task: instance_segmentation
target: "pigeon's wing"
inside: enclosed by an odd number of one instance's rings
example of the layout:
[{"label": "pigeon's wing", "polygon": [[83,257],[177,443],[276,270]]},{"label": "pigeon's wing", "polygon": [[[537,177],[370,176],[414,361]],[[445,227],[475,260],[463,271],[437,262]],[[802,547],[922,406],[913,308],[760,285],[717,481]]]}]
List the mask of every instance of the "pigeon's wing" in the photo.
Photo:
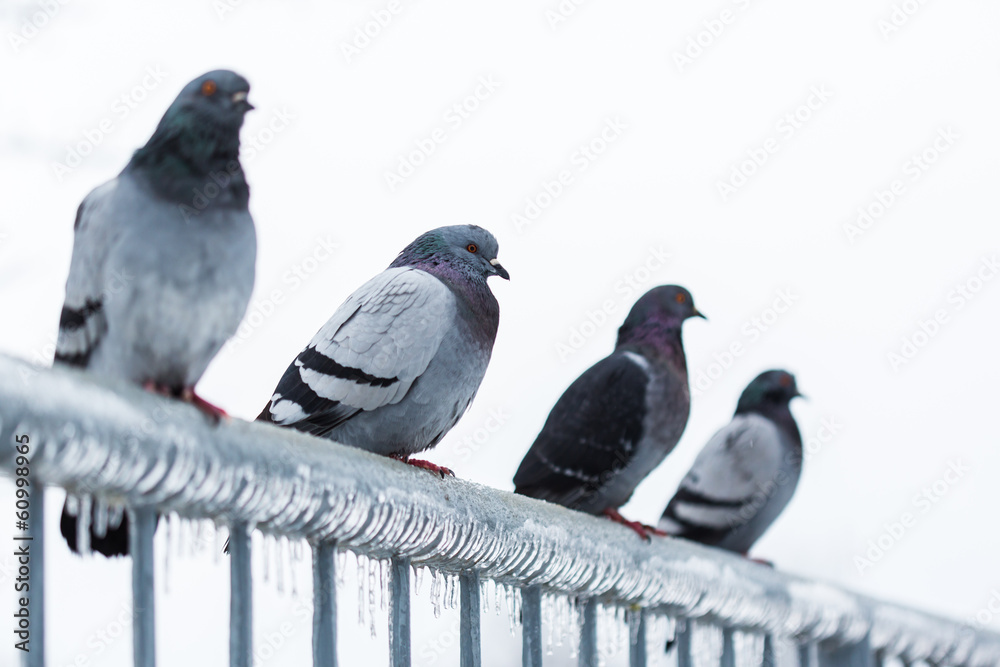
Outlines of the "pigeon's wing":
[{"label": "pigeon's wing", "polygon": [[737,416],[711,438],[696,459],[691,469],[683,479],[677,492],[666,508],[660,526],[669,532],[708,542],[741,525],[754,516],[761,505],[767,498],[768,487],[781,467],[784,454],[779,429],[770,419],[752,413]]},{"label": "pigeon's wing", "polygon": [[443,283],[426,272],[410,268],[392,268],[375,277],[350,296],[288,368],[277,386],[269,404],[258,418],[318,435],[323,435],[362,411],[369,411],[401,401],[432,360],[454,318],[455,298]]},{"label": "pigeon's wing", "polygon": [[57,362],[86,367],[92,354],[107,331],[104,299],[108,290],[105,265],[109,250],[123,231],[116,218],[109,209],[113,193],[117,183],[116,179],[92,191],[83,201],[78,210],[74,227],[74,243],[64,305],[61,311],[55,356]]},{"label": "pigeon's wing", "polygon": [[573,382],[553,408],[543,428],[522,462],[514,478],[517,493],[551,501],[572,508],[589,498],[630,462],[643,435],[643,419],[646,411],[645,400],[649,378],[642,358],[628,353],[615,353],[594,365]]}]

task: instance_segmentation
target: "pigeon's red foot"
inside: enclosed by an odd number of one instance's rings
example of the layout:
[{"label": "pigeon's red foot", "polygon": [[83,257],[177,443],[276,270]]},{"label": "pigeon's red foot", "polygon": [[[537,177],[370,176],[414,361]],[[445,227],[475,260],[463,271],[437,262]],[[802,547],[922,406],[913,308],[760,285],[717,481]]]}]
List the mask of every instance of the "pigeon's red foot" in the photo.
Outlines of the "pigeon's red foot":
[{"label": "pigeon's red foot", "polygon": [[615,508],[608,508],[603,513],[608,519],[626,526],[634,531],[645,541],[651,541],[651,535],[662,536],[667,536],[667,533],[655,527],[625,519]]},{"label": "pigeon's red foot", "polygon": [[743,557],[752,562],[774,569],[774,563],[768,560],[759,558],[751,557],[746,553],[742,553]]},{"label": "pigeon's red foot", "polygon": [[222,409],[209,402],[197,395],[193,388],[185,388],[182,392],[180,397],[183,401],[188,402],[208,416],[212,420],[217,422],[223,419],[229,419],[229,415]]},{"label": "pigeon's red foot", "polygon": [[172,389],[164,385],[162,385],[150,380],[148,380],[143,383],[143,389],[151,393],[166,397],[174,397],[175,395]]},{"label": "pigeon's red foot", "polygon": [[392,458],[399,460],[409,465],[439,474],[442,478],[449,476],[455,477],[455,473],[449,468],[435,464],[426,460],[414,459],[398,455],[392,455]]}]

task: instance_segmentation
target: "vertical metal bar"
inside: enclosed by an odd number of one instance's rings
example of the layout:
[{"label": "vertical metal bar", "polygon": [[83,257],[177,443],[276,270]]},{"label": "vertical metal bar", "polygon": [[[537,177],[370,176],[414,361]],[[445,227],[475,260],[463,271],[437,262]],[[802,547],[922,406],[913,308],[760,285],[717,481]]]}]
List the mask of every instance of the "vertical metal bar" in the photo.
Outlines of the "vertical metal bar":
[{"label": "vertical metal bar", "polygon": [[869,640],[867,636],[856,644],[841,645],[834,640],[830,640],[820,643],[818,649],[819,667],[874,667],[874,657],[870,647]]},{"label": "vertical metal bar", "polygon": [[391,583],[389,629],[390,651],[390,667],[410,667],[411,661],[410,614],[410,563],[409,559],[394,557],[391,563]]},{"label": "vertical metal bar", "polygon": [[152,508],[137,508],[129,511],[130,529],[130,554],[132,559],[133,619],[133,647],[135,667],[155,667],[155,649],[154,556],[153,541],[157,520],[156,510]]},{"label": "vertical metal bar", "polygon": [[537,586],[530,586],[522,589],[522,667],[542,667],[542,632],[541,609],[541,589]]},{"label": "vertical metal bar", "polygon": [[647,667],[647,661],[646,620],[646,612],[641,608],[634,613],[638,613],[638,627],[633,642],[630,628],[630,644],[629,667]]},{"label": "vertical metal bar", "polygon": [[252,584],[250,566],[251,557],[250,548],[250,536],[247,524],[242,522],[236,522],[231,525],[229,539],[231,579],[230,620],[230,636],[229,640],[230,667],[252,667]]},{"label": "vertical metal bar", "polygon": [[776,667],[775,643],[773,635],[769,633],[764,635],[764,641],[762,661],[761,667]]},{"label": "vertical metal bar", "polygon": [[723,629],[723,645],[720,663],[721,667],[736,667],[736,656],[734,642],[734,629],[727,627]]},{"label": "vertical metal bar", "polygon": [[313,659],[313,667],[337,667],[336,641],[336,621],[337,617],[336,600],[336,584],[335,545],[330,542],[313,546],[313,632],[312,637]]},{"label": "vertical metal bar", "polygon": [[677,667],[693,667],[694,663],[692,648],[692,636],[694,628],[694,623],[689,619],[684,619],[678,618],[676,622],[675,640],[677,653]]},{"label": "vertical metal bar", "polygon": [[579,657],[578,663],[579,667],[598,667],[597,620],[597,601],[593,597],[584,602],[583,617],[583,624],[581,630]]},{"label": "vertical metal bar", "polygon": [[818,663],[817,652],[817,647],[816,643],[811,642],[809,643],[804,643],[799,645],[798,649],[799,667],[817,667]]},{"label": "vertical metal bar", "polygon": [[480,624],[482,615],[480,601],[480,585],[478,573],[471,571],[460,574],[460,667],[481,667],[481,631]]},{"label": "vertical metal bar", "polygon": [[[15,554],[22,553],[26,550],[30,554],[31,570],[30,588],[28,592],[28,611],[30,618],[30,651],[22,654],[22,664],[26,667],[45,667],[45,616],[44,607],[45,585],[44,573],[45,559],[44,524],[45,502],[45,486],[31,478],[28,487],[31,503],[29,512],[27,534],[22,537],[15,536]],[[21,641],[20,636],[14,641]]]}]

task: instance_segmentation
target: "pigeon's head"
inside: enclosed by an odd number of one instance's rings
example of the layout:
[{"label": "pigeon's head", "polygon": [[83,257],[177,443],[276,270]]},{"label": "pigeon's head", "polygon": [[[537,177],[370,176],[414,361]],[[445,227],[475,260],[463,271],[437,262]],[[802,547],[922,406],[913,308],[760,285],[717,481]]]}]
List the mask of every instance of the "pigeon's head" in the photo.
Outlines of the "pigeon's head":
[{"label": "pigeon's head", "polygon": [[229,70],[216,70],[207,73],[188,83],[182,90],[164,117],[189,125],[193,123],[204,126],[237,130],[241,127],[245,113],[254,108],[247,99],[250,88],[249,82],[241,76]]},{"label": "pigeon's head", "polygon": [[446,276],[457,272],[469,277],[483,280],[494,275],[509,280],[509,274],[497,260],[498,244],[494,236],[488,231],[476,225],[457,225],[438,228],[425,233],[416,239],[401,252],[391,267],[411,266],[423,269],[435,275]]},{"label": "pigeon's head", "polygon": [[768,370],[757,376],[744,390],[739,400],[736,414],[753,411],[757,411],[768,406],[777,407],[785,407],[793,398],[803,396],[798,390],[795,378],[792,374],[782,370]]},{"label": "pigeon's head", "polygon": [[633,306],[619,331],[618,345],[660,338],[659,333],[666,331],[679,331],[684,321],[692,317],[707,319],[695,306],[690,292],[683,287],[675,285],[662,285],[654,288],[645,293]]}]

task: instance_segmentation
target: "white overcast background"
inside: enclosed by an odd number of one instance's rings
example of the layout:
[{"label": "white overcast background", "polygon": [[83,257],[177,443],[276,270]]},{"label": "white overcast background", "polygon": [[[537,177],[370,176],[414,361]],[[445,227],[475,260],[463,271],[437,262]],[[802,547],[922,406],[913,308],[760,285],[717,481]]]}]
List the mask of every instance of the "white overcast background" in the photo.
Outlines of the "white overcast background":
[{"label": "white overcast background", "polygon": [[[6,1],[0,8],[0,313],[0,352],[49,364],[69,265],[75,209],[89,190],[118,174],[185,82],[213,68],[231,68],[249,78],[255,110],[245,119],[243,153],[259,240],[255,302],[240,342],[221,353],[199,385],[203,395],[242,419],[256,416],[287,364],[350,292],[380,270],[416,235],[443,224],[476,223],[495,233],[511,282],[490,281],[502,309],[493,361],[470,412],[429,458],[453,466],[460,477],[509,491],[513,473],[556,399],[578,374],[611,351],[620,322],[639,293],[660,283],[683,284],[709,319],[687,322],[684,339],[692,381],[706,373],[681,444],[640,488],[623,512],[653,523],[703,443],[730,418],[740,391],[759,371],[779,366],[794,372],[808,400],[792,404],[804,439],[816,438],[793,503],[754,551],[782,569],[965,620],[985,608],[1000,585],[996,523],[1000,453],[996,434],[1000,233],[998,229],[1000,5],[986,0],[804,3],[787,0],[717,0],[705,3],[524,1],[481,4],[446,0],[297,1],[49,2]],[[48,560],[50,665],[130,665],[130,630],[108,644],[94,637],[116,631],[129,596],[128,563],[76,558],[53,538]],[[159,587],[159,652],[162,665],[226,663],[229,566],[203,555],[170,559],[169,590]],[[258,646],[281,643],[258,664],[305,664],[312,626],[295,609],[308,595],[308,558],[298,566],[299,598],[256,576]],[[435,621],[425,603],[415,608],[414,664],[457,664],[453,611]],[[378,664],[386,653],[384,624],[373,641],[356,622],[356,593],[348,580],[340,621],[342,664]],[[485,627],[485,664],[516,665],[520,644],[507,633],[506,612]],[[890,546],[866,568],[857,564],[879,538]],[[1,558],[4,594],[11,598],[10,557]],[[897,539],[887,533],[907,512],[915,518]],[[419,164],[399,182],[389,182],[403,160]],[[0,647],[0,664],[15,664],[9,638]],[[2,482],[2,507],[13,507],[11,484]],[[50,512],[57,516],[62,492],[51,492]],[[428,650],[429,641],[442,638],[449,650]],[[0,537],[8,545],[12,526],[3,520]],[[858,226],[859,207],[872,215]]]}]

